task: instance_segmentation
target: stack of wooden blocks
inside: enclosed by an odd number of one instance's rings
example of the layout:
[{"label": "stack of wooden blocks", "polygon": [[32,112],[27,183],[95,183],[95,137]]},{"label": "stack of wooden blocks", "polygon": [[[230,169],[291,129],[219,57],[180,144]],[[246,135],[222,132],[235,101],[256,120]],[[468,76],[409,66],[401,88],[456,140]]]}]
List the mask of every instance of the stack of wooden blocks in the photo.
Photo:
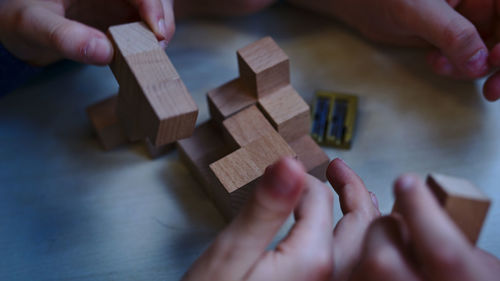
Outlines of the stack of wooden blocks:
[{"label": "stack of wooden blocks", "polygon": [[138,22],[110,27],[108,34],[114,45],[115,55],[110,67],[120,86],[119,94],[91,106],[87,110],[90,119],[104,148],[108,150],[130,142],[143,141],[145,142],[152,157],[158,156],[170,144],[174,144],[177,140],[191,136],[194,130],[198,113],[198,109],[180,77],[164,51],[160,46],[155,36],[144,23]]},{"label": "stack of wooden blocks", "polygon": [[180,155],[194,175],[201,181],[223,215],[230,220],[235,215],[267,167],[283,157],[294,157],[301,161],[309,173],[323,181],[329,161],[328,157],[309,135],[311,120],[309,107],[290,84],[290,70],[289,59],[283,51],[270,37],[266,37],[237,51],[238,62],[240,77],[208,92],[207,96],[209,108],[212,119],[196,128],[193,135],[189,138],[178,141]]}]

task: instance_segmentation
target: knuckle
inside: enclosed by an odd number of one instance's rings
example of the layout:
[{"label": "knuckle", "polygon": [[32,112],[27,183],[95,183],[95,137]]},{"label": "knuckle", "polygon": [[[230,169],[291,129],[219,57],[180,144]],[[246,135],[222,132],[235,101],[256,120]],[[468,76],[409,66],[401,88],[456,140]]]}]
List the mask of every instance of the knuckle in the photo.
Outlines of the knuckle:
[{"label": "knuckle", "polygon": [[464,48],[474,41],[477,35],[477,31],[475,27],[471,23],[454,18],[449,21],[444,29],[444,35],[443,33],[444,42],[445,46],[449,46],[453,48]]}]

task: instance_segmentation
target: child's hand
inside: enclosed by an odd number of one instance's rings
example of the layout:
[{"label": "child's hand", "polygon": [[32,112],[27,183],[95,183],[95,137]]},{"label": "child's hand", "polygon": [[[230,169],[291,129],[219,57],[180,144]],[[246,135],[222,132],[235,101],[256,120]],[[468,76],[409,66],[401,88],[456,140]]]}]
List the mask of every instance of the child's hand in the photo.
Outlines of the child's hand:
[{"label": "child's hand", "polygon": [[363,280],[363,281],[380,280],[388,281],[397,280],[418,281],[422,280],[439,281],[489,281],[498,280],[500,273],[500,261],[492,256],[472,246],[444,212],[424,183],[414,176],[406,175],[397,180],[395,187],[396,200],[401,213],[376,220],[368,230],[361,261],[355,271],[352,281]]},{"label": "child's hand", "polygon": [[[305,174],[301,165],[293,159],[284,159],[267,169],[260,184],[242,211],[195,263],[185,276],[184,280],[297,280],[335,280],[346,280],[359,259],[361,249],[360,245],[367,229],[372,220],[379,216],[378,208],[375,197],[367,191],[359,177],[340,160],[334,160],[328,170],[328,176],[339,196],[344,216],[333,230],[333,194],[330,188],[317,180]],[[274,250],[265,250],[277,232],[293,211],[297,221],[286,238]]]},{"label": "child's hand", "polygon": [[167,42],[172,37],[175,28],[173,10],[173,0],[15,0],[5,0],[0,2],[0,41],[9,51],[22,60],[38,65],[45,65],[66,58],[86,63],[103,65],[108,63],[112,60],[113,50],[111,43],[103,32],[111,25],[136,20],[141,18],[151,27],[158,39]]}]

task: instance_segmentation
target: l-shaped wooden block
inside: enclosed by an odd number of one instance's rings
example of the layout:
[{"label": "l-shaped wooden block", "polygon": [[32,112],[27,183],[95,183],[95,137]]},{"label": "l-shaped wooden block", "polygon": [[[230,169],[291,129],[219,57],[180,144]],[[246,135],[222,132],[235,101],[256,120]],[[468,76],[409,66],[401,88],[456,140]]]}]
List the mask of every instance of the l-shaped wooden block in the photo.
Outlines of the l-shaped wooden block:
[{"label": "l-shaped wooden block", "polygon": [[156,146],[164,145],[189,136],[193,133],[198,112],[196,105],[171,62],[153,34],[144,23],[138,22],[114,26],[109,28],[109,36],[115,47],[115,55],[110,67],[120,86],[120,91],[118,105],[118,114],[130,139],[134,141],[149,138],[152,144]]}]

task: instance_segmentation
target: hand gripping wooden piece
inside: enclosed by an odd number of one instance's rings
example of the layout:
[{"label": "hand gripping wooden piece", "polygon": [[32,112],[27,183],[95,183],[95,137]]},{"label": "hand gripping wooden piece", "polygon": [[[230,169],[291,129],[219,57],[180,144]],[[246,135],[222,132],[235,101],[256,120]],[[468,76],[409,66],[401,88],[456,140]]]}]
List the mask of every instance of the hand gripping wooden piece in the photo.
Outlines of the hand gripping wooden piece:
[{"label": "hand gripping wooden piece", "polygon": [[289,58],[279,46],[275,42],[271,37],[266,37],[237,51],[238,62],[240,77],[248,88],[259,98],[263,97],[290,83],[290,69]]},{"label": "hand gripping wooden piece", "polygon": [[[296,154],[286,142],[276,133],[267,135],[256,140],[215,162],[209,165],[211,170],[217,179],[218,189],[223,191],[228,194],[229,199],[231,206],[231,211],[229,217],[238,211],[248,197],[249,192],[254,188],[256,182],[264,173],[266,168],[283,157],[292,157],[296,158]],[[226,211],[226,217],[229,216]]]},{"label": "hand gripping wooden piece", "polygon": [[271,94],[259,99],[258,105],[274,127],[278,132],[287,142],[291,142],[309,133],[311,120],[309,107],[298,93],[294,90],[292,86],[288,85]]},{"label": "hand gripping wooden piece", "polygon": [[484,221],[491,203],[490,199],[483,194],[479,189],[467,180],[452,177],[438,174],[430,174],[427,179],[427,184],[447,213],[455,223],[462,231],[469,240],[474,244],[477,242]]},{"label": "hand gripping wooden piece", "polygon": [[156,146],[164,145],[191,135],[194,129],[198,111],[197,107],[175,69],[153,34],[144,23],[138,22],[110,27],[108,32],[115,49],[115,55],[110,67],[120,86],[118,109],[119,117],[129,137],[133,141],[148,138]]}]

